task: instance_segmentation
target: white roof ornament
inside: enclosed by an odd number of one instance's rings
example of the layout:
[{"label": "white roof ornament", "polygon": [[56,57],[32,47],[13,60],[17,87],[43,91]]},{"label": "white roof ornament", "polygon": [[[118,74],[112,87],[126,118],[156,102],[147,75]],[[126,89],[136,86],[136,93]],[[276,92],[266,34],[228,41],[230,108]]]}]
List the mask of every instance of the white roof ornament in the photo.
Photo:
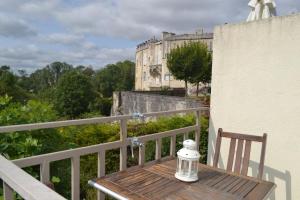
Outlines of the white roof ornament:
[{"label": "white roof ornament", "polygon": [[263,19],[269,18],[275,16],[276,16],[276,5],[274,0],[250,0],[250,1],[248,4],[248,5],[251,9],[251,11],[247,19],[247,21],[251,21]]}]

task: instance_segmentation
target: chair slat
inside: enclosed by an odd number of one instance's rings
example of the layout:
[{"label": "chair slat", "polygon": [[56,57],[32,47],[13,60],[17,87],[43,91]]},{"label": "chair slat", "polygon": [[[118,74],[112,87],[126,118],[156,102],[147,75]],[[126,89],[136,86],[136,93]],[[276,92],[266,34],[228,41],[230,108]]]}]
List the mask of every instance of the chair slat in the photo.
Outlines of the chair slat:
[{"label": "chair slat", "polygon": [[243,148],[244,140],[240,139],[239,138],[238,143],[235,162],[234,172],[236,173],[240,173],[241,165],[242,158]]},{"label": "chair slat", "polygon": [[221,135],[222,131],[221,127],[218,131],[218,133],[216,142],[215,155],[214,153],[213,167],[217,167],[218,165],[219,157],[220,153],[221,139]]},{"label": "chair slat", "polygon": [[267,134],[265,133],[264,132],[262,144],[261,155],[260,160],[259,171],[258,178],[261,179],[262,179],[263,173],[264,164],[265,158],[266,146],[267,138]]},{"label": "chair slat", "polygon": [[246,139],[244,154],[242,166],[242,169],[241,174],[243,175],[247,175],[248,171],[249,163],[251,148],[251,141],[247,140]]},{"label": "chair slat", "polygon": [[236,139],[234,138],[232,138],[230,143],[230,147],[228,159],[227,166],[227,171],[232,171],[232,168],[234,159],[235,151],[236,143]]},{"label": "chair slat", "polygon": [[[267,134],[265,134],[262,136],[250,135],[235,133],[227,132],[223,132],[222,128],[219,128],[217,136],[215,150],[215,154],[213,160],[213,167],[218,167],[218,163],[220,155],[220,150],[222,138],[229,138],[231,139],[229,152],[229,156],[227,162],[227,171],[229,171],[247,176],[249,166],[251,147],[252,142],[257,142],[262,143],[261,155],[260,159],[259,168],[259,172],[256,178],[262,179],[264,165],[266,148]],[[243,147],[245,142],[245,148]]]}]

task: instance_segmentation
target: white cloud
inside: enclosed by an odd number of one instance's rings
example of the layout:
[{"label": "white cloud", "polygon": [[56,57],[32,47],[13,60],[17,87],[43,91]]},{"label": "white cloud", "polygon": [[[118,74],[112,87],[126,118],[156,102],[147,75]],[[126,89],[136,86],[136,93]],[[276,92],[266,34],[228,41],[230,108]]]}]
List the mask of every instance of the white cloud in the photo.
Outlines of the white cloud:
[{"label": "white cloud", "polygon": [[75,66],[78,65],[92,65],[96,70],[110,63],[114,63],[120,60],[124,60],[126,59],[133,60],[135,48],[115,49],[105,49],[107,48],[100,49],[96,48],[88,50],[84,49],[79,50],[75,48],[73,50],[72,48],[67,51],[57,51],[46,49],[41,49],[34,45],[28,45],[28,46],[5,48],[0,48],[0,65],[3,64],[10,65],[14,67],[14,69],[25,69],[30,72],[37,68],[41,68],[55,61],[59,61],[66,62]]},{"label": "white cloud", "polygon": [[[211,30],[214,25],[234,22],[245,21],[250,10],[247,5],[248,1],[234,0],[229,1],[219,0],[184,0],[142,0],[138,1],[134,0],[107,1],[103,0],[95,0],[76,7],[68,7],[66,12],[62,11],[57,13],[58,19],[73,31],[80,33],[87,33],[101,36],[104,35],[112,35],[118,37],[123,37],[131,39],[144,39],[154,35],[158,35],[164,30],[178,32],[186,32],[193,31],[199,27],[203,27]],[[299,10],[300,6],[300,2],[292,0],[277,0],[278,8],[280,14],[288,14]]]},{"label": "white cloud", "polygon": [[[135,48],[131,46],[133,41],[137,43],[153,36],[159,36],[162,31],[170,31],[178,33],[192,32],[201,27],[211,31],[213,26],[219,24],[245,21],[250,10],[247,6],[248,0],[232,0],[228,1],[220,0],[126,0],[13,0],[0,0],[0,41],[2,45],[0,49],[0,64],[8,64],[12,66],[23,66],[31,69],[44,66],[56,60],[68,62],[75,65],[80,64],[97,66],[98,67],[124,59],[133,59],[135,54]],[[279,15],[284,15],[300,11],[300,1],[292,0],[276,0]],[[116,37],[112,48],[103,48],[104,45],[100,42],[105,37]],[[118,48],[118,41],[123,41],[122,48]],[[96,37],[96,41],[91,39]],[[26,36],[31,38],[22,38]]]},{"label": "white cloud", "polygon": [[21,19],[17,19],[13,17],[8,15],[4,15],[0,14],[0,36],[9,37],[14,37],[18,38],[21,37],[34,36],[37,34],[35,30],[25,21]]},{"label": "white cloud", "polygon": [[54,12],[54,11],[59,9],[61,4],[60,0],[50,0],[46,1],[34,0],[27,0],[19,4],[19,8],[20,12],[27,14],[34,17],[38,16],[41,17],[51,16]]},{"label": "white cloud", "polygon": [[76,44],[83,41],[84,40],[84,36],[82,35],[78,35],[63,33],[52,33],[54,34],[42,35],[40,37],[41,41],[51,43],[63,44],[72,45],[76,43]]}]

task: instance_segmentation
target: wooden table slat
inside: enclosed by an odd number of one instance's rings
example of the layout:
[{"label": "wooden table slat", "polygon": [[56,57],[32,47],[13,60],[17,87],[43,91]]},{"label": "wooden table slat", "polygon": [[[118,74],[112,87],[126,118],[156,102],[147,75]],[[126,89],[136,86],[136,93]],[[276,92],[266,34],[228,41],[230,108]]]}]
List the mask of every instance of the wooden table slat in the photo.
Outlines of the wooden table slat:
[{"label": "wooden table slat", "polygon": [[263,200],[267,194],[268,194],[276,184],[237,174],[200,164],[199,165],[199,179],[197,182],[189,183],[179,181],[174,176],[176,169],[176,160],[169,160],[149,165],[145,164],[145,167],[138,167],[130,168],[125,171],[120,172],[105,176],[96,180],[97,184],[102,186],[131,200],[139,200],[143,199],[148,200],[195,200],[205,200],[209,199],[214,200]]}]

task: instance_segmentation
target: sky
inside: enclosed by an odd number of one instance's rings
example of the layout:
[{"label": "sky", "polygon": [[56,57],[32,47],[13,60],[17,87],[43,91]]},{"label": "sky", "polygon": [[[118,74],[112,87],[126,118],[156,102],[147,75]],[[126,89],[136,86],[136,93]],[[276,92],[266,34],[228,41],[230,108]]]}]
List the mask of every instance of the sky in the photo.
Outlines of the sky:
[{"label": "sky", "polygon": [[[132,0],[0,0],[0,65],[10,65],[13,70],[23,69],[30,73],[37,69],[42,68],[53,61],[63,61],[75,66],[80,65],[91,66],[96,70],[108,64],[127,59],[134,60],[136,45],[155,36],[159,39],[162,31],[181,33],[192,33],[201,27],[206,31],[212,31],[214,26],[218,24],[244,22],[249,13],[248,0]],[[285,15],[300,12],[300,0],[276,0],[278,15]]]}]

